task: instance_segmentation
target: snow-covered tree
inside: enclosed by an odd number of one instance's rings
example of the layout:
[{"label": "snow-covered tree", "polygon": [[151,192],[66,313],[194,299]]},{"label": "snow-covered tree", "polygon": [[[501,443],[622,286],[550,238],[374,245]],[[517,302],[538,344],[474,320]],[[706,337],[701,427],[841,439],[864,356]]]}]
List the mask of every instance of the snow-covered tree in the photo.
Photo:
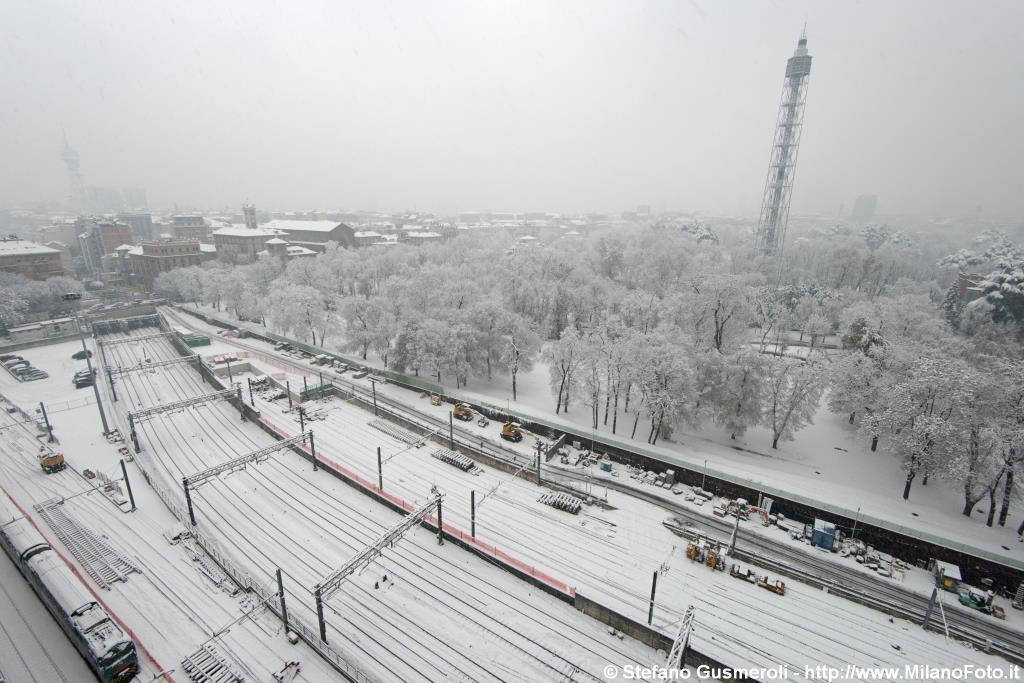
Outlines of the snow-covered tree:
[{"label": "snow-covered tree", "polygon": [[992,318],[999,323],[1014,323],[1019,326],[1024,326],[1024,261],[1018,261],[1014,263],[1007,262],[1001,263],[999,269],[988,274],[980,284],[984,298],[992,307]]},{"label": "snow-covered tree", "polygon": [[763,399],[763,425],[772,431],[772,448],[775,449],[780,440],[792,440],[795,433],[811,422],[824,388],[824,384],[821,369],[816,361],[805,361],[774,355],[766,364],[765,385]]}]

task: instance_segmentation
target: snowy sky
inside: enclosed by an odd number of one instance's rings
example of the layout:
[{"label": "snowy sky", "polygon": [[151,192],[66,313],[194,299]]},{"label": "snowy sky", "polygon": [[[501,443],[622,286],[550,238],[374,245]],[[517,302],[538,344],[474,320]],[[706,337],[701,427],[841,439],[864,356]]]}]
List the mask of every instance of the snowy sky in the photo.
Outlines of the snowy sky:
[{"label": "snowy sky", "polygon": [[833,214],[861,193],[878,193],[880,213],[973,214],[979,204],[986,214],[1024,215],[1022,149],[1024,58],[1019,42],[1024,6],[1019,0],[859,2],[664,0],[530,2],[423,1],[265,2],[7,0],[0,4],[0,155],[0,206],[70,194],[60,154],[62,125],[81,158],[86,185],[146,187],[151,206],[237,207],[247,199],[262,208],[615,211],[650,203],[653,208],[749,214],[758,212],[785,66],[805,21],[814,62],[792,210]]}]

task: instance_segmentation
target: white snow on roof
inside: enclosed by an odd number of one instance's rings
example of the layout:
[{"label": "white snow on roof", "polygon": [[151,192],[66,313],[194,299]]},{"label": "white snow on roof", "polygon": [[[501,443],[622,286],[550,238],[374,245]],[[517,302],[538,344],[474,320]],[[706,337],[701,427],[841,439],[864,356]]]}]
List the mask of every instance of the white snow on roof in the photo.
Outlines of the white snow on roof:
[{"label": "white snow on roof", "polygon": [[113,250],[116,251],[129,251],[132,249],[132,245],[128,244],[123,244]]},{"label": "white snow on roof", "polygon": [[375,231],[359,231],[354,233],[355,238],[362,238],[379,237],[382,235]]},{"label": "white snow on roof", "polygon": [[216,252],[216,246],[211,244],[199,243],[200,252],[211,253]]},{"label": "white snow on roof", "polygon": [[40,254],[59,253],[59,251],[36,243],[18,239],[14,240],[6,239],[8,240],[0,240],[0,256],[7,255],[17,255]]},{"label": "white snow on roof", "polygon": [[959,566],[953,564],[937,560],[935,560],[936,568],[942,570],[945,577],[958,581],[962,580]]},{"label": "white snow on roof", "polygon": [[287,244],[286,241],[276,237],[270,239],[265,242],[266,245],[270,245]]},{"label": "white snow on roof", "polygon": [[425,231],[411,231],[407,233],[409,238],[423,238],[421,239],[440,237],[440,233]]},{"label": "white snow on roof", "polygon": [[313,255],[319,253],[312,250],[308,249],[304,247],[293,245],[287,246],[287,254],[290,256],[298,256]]},{"label": "white snow on roof", "polygon": [[243,225],[233,225],[229,227],[222,228],[212,232],[212,236],[226,236],[247,237],[270,236],[277,234],[274,230],[259,228],[254,230],[247,228]]},{"label": "white snow on roof", "polygon": [[314,221],[283,219],[275,219],[269,221],[262,226],[267,230],[279,230],[287,232],[293,231],[330,232],[342,223],[335,221]]}]

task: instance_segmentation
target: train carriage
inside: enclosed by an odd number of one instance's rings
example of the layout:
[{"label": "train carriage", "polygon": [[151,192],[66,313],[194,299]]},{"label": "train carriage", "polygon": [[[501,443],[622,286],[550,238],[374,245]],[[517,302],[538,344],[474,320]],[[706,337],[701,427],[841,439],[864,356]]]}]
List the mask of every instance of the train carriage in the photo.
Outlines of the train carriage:
[{"label": "train carriage", "polygon": [[81,581],[49,546],[44,538],[27,519],[20,518],[20,512],[5,497],[0,497],[0,544],[97,676],[103,682],[123,683],[133,678],[138,671],[137,656],[135,645]]}]

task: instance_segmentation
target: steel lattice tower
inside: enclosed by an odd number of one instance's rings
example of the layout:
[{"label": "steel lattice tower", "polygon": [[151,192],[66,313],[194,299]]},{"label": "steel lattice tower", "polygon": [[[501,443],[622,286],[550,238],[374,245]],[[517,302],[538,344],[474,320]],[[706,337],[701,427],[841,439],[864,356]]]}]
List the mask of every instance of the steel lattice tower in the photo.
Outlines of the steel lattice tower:
[{"label": "steel lattice tower", "polygon": [[63,139],[64,143],[64,147],[61,154],[61,158],[66,165],[71,188],[71,201],[75,208],[81,209],[84,201],[85,195],[83,180],[80,171],[79,155],[69,144],[65,133]]},{"label": "steel lattice tower", "polygon": [[784,243],[797,156],[812,58],[807,51],[807,40],[805,32],[799,39],[797,49],[787,63],[782,95],[756,238],[758,251],[764,254],[781,254]]}]

